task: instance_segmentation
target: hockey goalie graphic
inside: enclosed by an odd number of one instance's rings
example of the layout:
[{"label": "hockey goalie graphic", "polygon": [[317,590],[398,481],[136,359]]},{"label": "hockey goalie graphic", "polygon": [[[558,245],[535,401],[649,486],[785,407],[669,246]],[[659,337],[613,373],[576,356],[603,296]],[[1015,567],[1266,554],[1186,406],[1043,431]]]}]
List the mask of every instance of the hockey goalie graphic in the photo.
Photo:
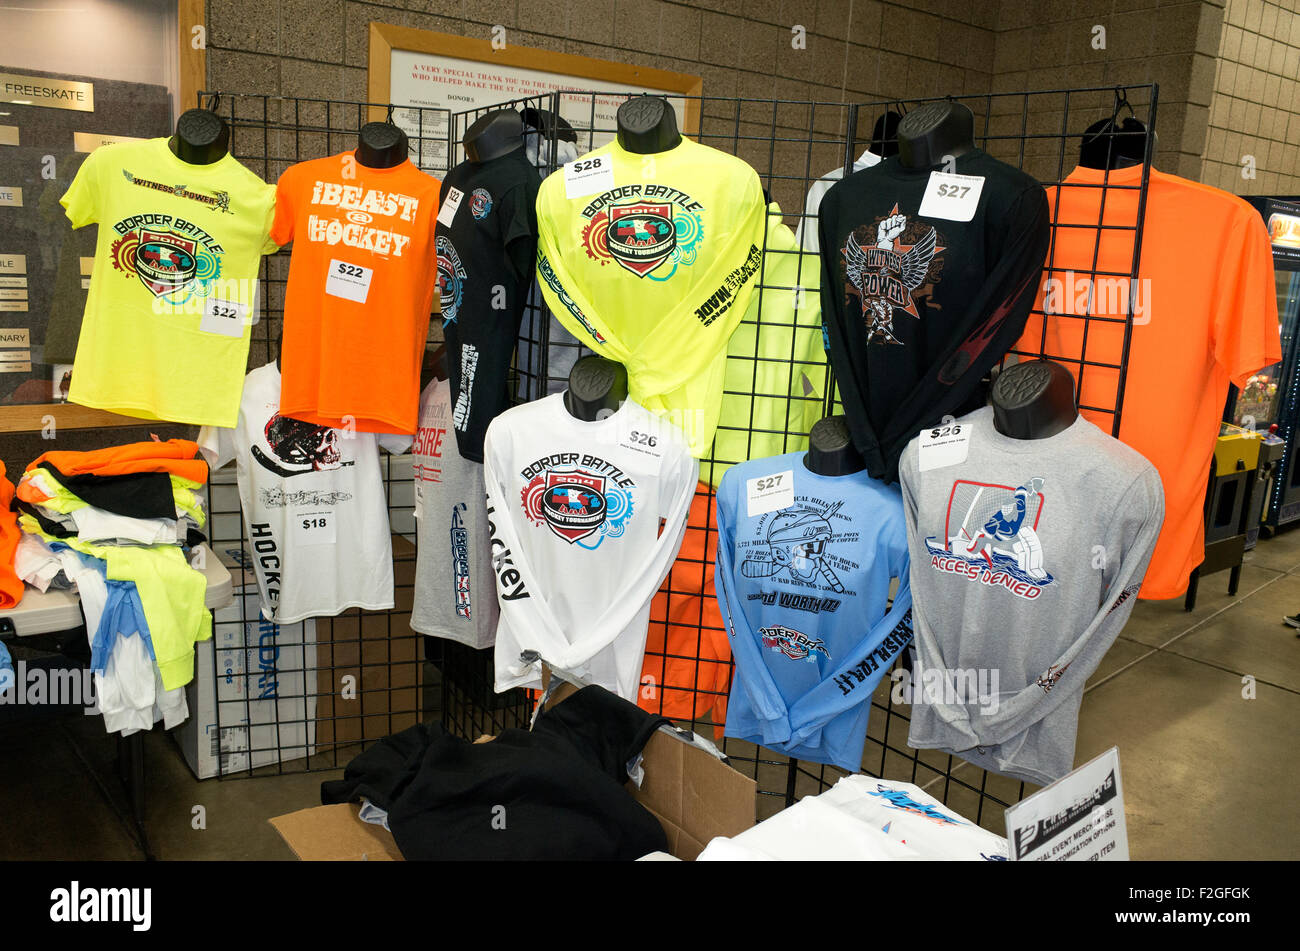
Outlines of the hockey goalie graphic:
[{"label": "hockey goalie graphic", "polygon": [[944,539],[942,543],[932,536],[926,539],[932,567],[988,585],[1004,587],[1021,597],[1034,600],[1054,579],[1046,569],[1043,548],[1037,532],[1044,507],[1043,479],[1035,477],[1016,487],[959,480],[953,486],[946,515]]},{"label": "hockey goalie graphic", "polygon": [[933,227],[928,226],[908,244],[903,244],[903,236],[921,226],[911,227],[907,216],[899,213],[896,204],[890,214],[877,223],[873,244],[862,245],[852,232],[848,237],[843,252],[846,280],[858,293],[864,319],[867,323],[868,343],[904,344],[895,333],[894,320],[895,309],[919,319],[913,294],[927,283],[933,283],[931,272],[937,254],[945,249],[938,244],[938,235]]}]

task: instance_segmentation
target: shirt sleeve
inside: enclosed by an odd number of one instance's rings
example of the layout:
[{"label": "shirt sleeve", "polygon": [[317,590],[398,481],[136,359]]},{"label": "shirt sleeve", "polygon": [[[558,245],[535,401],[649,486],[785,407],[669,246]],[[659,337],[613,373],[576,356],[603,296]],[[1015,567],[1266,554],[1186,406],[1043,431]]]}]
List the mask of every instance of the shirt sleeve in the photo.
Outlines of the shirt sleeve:
[{"label": "shirt sleeve", "polygon": [[878,548],[877,556],[885,558],[890,567],[891,576],[900,580],[892,603],[884,615],[872,625],[863,639],[821,683],[798,700],[790,710],[792,742],[797,745],[805,743],[830,721],[849,709],[869,702],[874,689],[912,638],[912,606],[906,533],[899,523]]},{"label": "shirt sleeve", "polygon": [[206,425],[201,428],[197,440],[198,448],[207,462],[210,469],[214,471],[224,466],[234,459],[236,454],[234,437],[236,429]]},{"label": "shirt sleeve", "polygon": [[538,229],[536,211],[536,198],[538,189],[535,182],[509,190],[502,198],[501,234],[506,256],[516,280],[530,278],[535,267]]},{"label": "shirt sleeve", "polygon": [[1266,227],[1253,209],[1246,208],[1237,213],[1232,229],[1225,237],[1219,258],[1222,269],[1218,282],[1217,311],[1214,328],[1214,352],[1216,360],[1234,385],[1243,388],[1252,374],[1282,359],[1272,252]]},{"label": "shirt sleeve", "polygon": [[272,236],[275,224],[278,186],[264,184],[265,194],[265,208],[261,231],[263,238],[261,250],[262,255],[272,254],[279,250],[280,244]]},{"label": "shirt sleeve", "polygon": [[292,199],[293,180],[296,176],[296,166],[290,166],[280,177],[275,188],[271,225],[268,238],[278,247],[283,247],[294,240],[294,211]]},{"label": "shirt sleeve", "polygon": [[100,193],[99,170],[101,159],[97,158],[100,150],[96,149],[89,154],[81,165],[70,186],[60,200],[73,227],[80,228],[88,224],[97,222],[100,212]]},{"label": "shirt sleeve", "polygon": [[718,540],[715,563],[715,595],[722,613],[736,667],[735,679],[749,701],[751,714],[760,722],[760,731],[764,744],[786,743],[791,735],[789,713],[784,700],[762,657],[757,638],[744,613],[744,604],[736,585],[734,561],[736,538],[736,525],[739,518],[740,488],[743,483],[736,469],[731,469],[722,478],[717,495]]},{"label": "shirt sleeve", "polygon": [[885,462],[884,479],[896,482],[898,461],[908,442],[922,429],[959,410],[994,364],[1001,360],[1022,334],[1040,284],[1051,233],[1045,189],[1036,184],[1020,193],[1003,222],[994,225],[995,234],[1003,236],[1002,247],[978,292],[970,302],[955,341],[898,406],[911,409],[898,413],[891,419],[880,438]]}]

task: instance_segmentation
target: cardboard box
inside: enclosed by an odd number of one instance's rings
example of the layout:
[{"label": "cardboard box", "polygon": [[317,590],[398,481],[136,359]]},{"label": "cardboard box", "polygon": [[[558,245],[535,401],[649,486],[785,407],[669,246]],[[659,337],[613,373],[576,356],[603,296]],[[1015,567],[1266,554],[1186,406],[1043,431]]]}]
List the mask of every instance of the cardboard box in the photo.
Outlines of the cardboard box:
[{"label": "cardboard box", "polygon": [[[643,751],[644,778],[640,788],[629,782],[629,792],[659,820],[666,834],[670,853],[683,860],[693,860],[714,836],[735,836],[756,824],[757,784],[708,752],[662,730],[653,735]],[[309,808],[269,820],[301,860],[401,860],[400,851],[388,830],[361,821],[355,804],[341,804]],[[560,702],[575,691],[567,683],[557,690],[548,705]]]},{"label": "cardboard box", "polygon": [[213,639],[196,644],[196,675],[185,691],[191,717],[171,732],[191,770],[199,780],[304,758],[316,752],[316,660],[315,627],[312,620],[292,625],[278,625],[260,618],[260,599],[255,583],[236,586],[233,603],[215,612]]}]

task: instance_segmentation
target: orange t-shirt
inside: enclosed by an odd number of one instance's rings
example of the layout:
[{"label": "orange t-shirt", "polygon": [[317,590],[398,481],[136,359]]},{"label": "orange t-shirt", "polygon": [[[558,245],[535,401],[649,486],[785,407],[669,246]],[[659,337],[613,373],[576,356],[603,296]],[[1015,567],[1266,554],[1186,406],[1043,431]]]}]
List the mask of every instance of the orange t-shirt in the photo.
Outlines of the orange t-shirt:
[{"label": "orange t-shirt", "polygon": [[47,462],[65,476],[89,475],[108,476],[152,472],[165,472],[201,484],[206,483],[208,476],[208,465],[198,454],[197,444],[190,440],[170,439],[166,441],[144,441],[88,451],[63,450],[43,453],[25,468],[30,472],[43,462]]},{"label": "orange t-shirt", "polygon": [[417,425],[420,376],[436,280],[435,224],[441,182],[407,162],[383,170],[360,165],[351,151],[290,166],[278,180],[272,238],[280,246],[293,242],[284,306],[281,414],[316,424],[365,432],[413,433]]},{"label": "orange t-shirt", "polygon": [[710,713],[719,738],[725,719],[732,659],[726,632],[714,591],[714,565],[717,545],[716,500],[708,482],[700,481],[687,518],[687,526],[679,554],[658,593],[653,597],[638,703],[644,710],[673,719],[695,721]]},{"label": "orange t-shirt", "polygon": [[14,569],[15,555],[20,536],[16,513],[11,508],[14,496],[14,486],[7,478],[4,464],[0,461],[0,608],[12,608],[21,601],[24,590],[24,583],[17,576]]},{"label": "orange t-shirt", "polygon": [[[1130,288],[1135,230],[1137,215],[1141,166],[1109,171],[1077,167],[1059,188],[1048,189],[1054,227],[1043,287],[1016,351],[1043,355],[1067,365],[1079,380],[1081,413],[1110,433],[1117,399],[1118,370],[1091,363],[1120,364],[1123,350],[1126,304],[1132,295],[1134,319],[1118,437],[1155,465],[1164,487],[1166,517],[1139,596],[1148,599],[1174,598],[1185,591],[1190,573],[1204,558],[1204,506],[1209,469],[1230,382],[1242,387],[1250,375],[1282,358],[1271,250],[1264,222],[1249,204],[1227,192],[1151,169],[1141,249],[1138,288]],[[1077,319],[1088,313],[1114,322]]]}]

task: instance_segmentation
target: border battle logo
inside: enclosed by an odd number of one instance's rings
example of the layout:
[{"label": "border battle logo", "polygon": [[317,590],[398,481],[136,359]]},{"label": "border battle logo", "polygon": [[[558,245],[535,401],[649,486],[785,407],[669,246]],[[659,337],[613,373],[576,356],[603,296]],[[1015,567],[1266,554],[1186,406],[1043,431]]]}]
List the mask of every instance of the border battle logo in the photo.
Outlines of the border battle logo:
[{"label": "border battle logo", "polygon": [[938,825],[967,825],[968,823],[954,819],[942,812],[937,807],[913,799],[906,791],[891,789],[878,783],[877,790],[866,794],[881,798],[886,806],[908,813],[933,822]]},{"label": "border battle logo", "polygon": [[455,322],[463,296],[466,273],[454,246],[446,236],[439,236],[436,240],[437,262],[437,283],[444,325]]},{"label": "border battle logo", "polygon": [[819,638],[811,638],[802,633],[784,626],[776,625],[758,629],[763,646],[771,650],[779,652],[793,660],[805,660],[810,663],[817,663],[816,654],[820,654],[829,661],[830,655],[823,640]]},{"label": "border battle logo", "polygon": [[[876,223],[873,236],[868,225],[850,232],[842,252],[848,293],[858,296],[863,317],[867,322],[868,343],[904,344],[896,335],[893,321],[896,310],[919,320],[914,295],[926,286],[936,284],[944,261],[939,254],[946,248],[938,244],[939,237],[934,227],[907,219],[895,203],[891,213]],[[858,236],[865,228],[869,232],[864,236]]]},{"label": "border battle logo", "polygon": [[472,215],[475,220],[481,220],[487,216],[490,212],[493,204],[490,193],[485,189],[480,187],[475,189],[471,194],[470,208]]},{"label": "border battle logo", "polygon": [[[588,255],[603,265],[612,259],[631,273],[659,281],[671,279],[678,267],[694,265],[704,228],[700,214],[704,207],[687,194],[669,186],[638,183],[598,195],[582,212],[589,222],[582,231],[582,240]],[[673,266],[663,275],[652,274],[670,260]],[[617,204],[618,199],[634,199]]]},{"label": "border battle logo", "polygon": [[197,238],[185,236],[169,228],[150,229],[139,228],[125,231],[111,246],[111,260],[114,268],[126,275],[135,275],[156,298],[164,298],[174,304],[183,303],[195,293],[206,297],[208,285],[221,275],[221,261],[218,250],[203,246]]},{"label": "border battle logo", "polygon": [[[553,533],[567,542],[591,549],[597,548],[606,536],[622,536],[632,512],[632,500],[627,491],[612,484],[605,478],[580,469],[548,470],[534,477],[522,490],[521,496],[526,516],[537,525],[545,524]],[[584,543],[584,539],[596,535],[594,543]]]}]

